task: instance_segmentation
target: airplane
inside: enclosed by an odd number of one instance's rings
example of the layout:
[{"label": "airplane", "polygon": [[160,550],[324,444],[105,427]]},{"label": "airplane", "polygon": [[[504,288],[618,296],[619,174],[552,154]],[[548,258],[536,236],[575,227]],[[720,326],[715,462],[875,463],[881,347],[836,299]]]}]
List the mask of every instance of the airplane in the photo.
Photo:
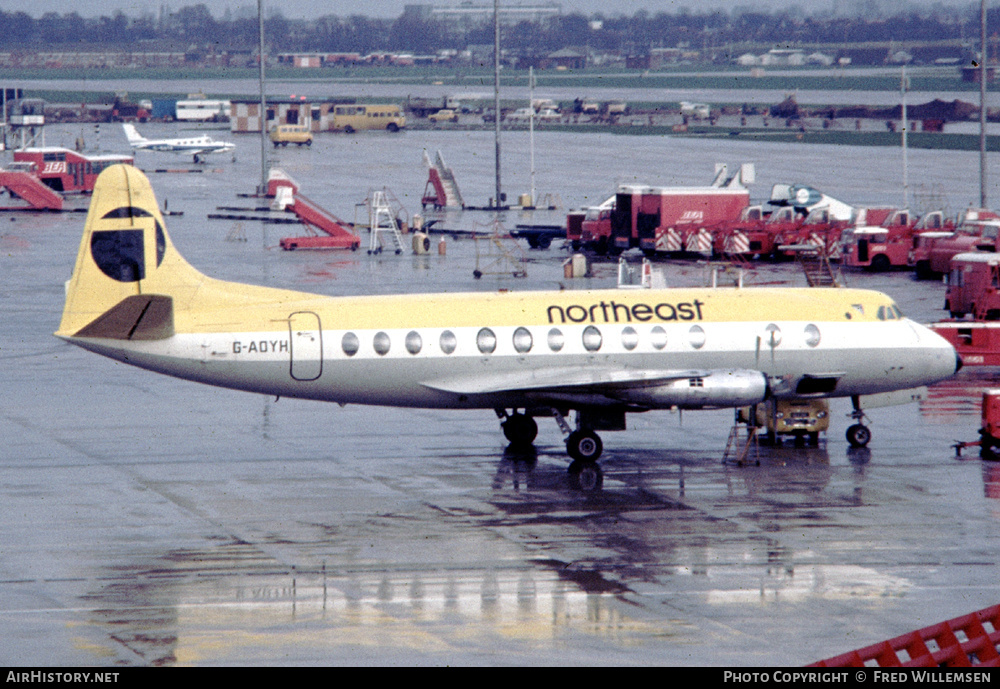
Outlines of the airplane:
[{"label": "airplane", "polygon": [[140,135],[134,125],[129,123],[122,123],[130,147],[134,150],[149,150],[154,151],[192,154],[195,163],[201,163],[201,156],[205,154],[230,152],[235,150],[235,143],[214,140],[207,135],[203,135],[187,138],[163,139],[148,139]]},{"label": "airplane", "polygon": [[[537,434],[536,417],[553,416],[566,437],[567,452],[577,466],[593,466],[604,450],[598,430],[625,430],[627,414],[657,410],[743,407],[783,399],[851,397],[857,422],[846,433],[852,446],[865,446],[872,436],[864,421],[863,400],[894,391],[906,391],[951,377],[962,364],[954,348],[931,330],[903,316],[890,297],[875,291],[840,288],[703,288],[423,294],[333,297],[218,280],[200,273],[183,258],[170,239],[149,181],[135,166],[115,165],[102,172],[95,187],[56,337],[88,350],[151,371],[212,385],[277,396],[395,407],[495,410],[510,446],[530,448]],[[566,419],[575,411],[575,429]]]}]

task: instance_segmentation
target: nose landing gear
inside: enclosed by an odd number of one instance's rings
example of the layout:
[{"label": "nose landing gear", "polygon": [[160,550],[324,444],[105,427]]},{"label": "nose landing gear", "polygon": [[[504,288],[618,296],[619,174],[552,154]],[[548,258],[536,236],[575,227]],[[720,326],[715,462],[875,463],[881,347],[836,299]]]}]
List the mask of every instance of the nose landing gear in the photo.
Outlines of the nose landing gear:
[{"label": "nose landing gear", "polygon": [[859,396],[855,395],[851,397],[853,408],[851,418],[857,422],[849,427],[846,432],[846,437],[851,447],[856,448],[866,447],[872,438],[871,430],[867,426],[862,423],[866,417],[860,406],[860,400]]}]

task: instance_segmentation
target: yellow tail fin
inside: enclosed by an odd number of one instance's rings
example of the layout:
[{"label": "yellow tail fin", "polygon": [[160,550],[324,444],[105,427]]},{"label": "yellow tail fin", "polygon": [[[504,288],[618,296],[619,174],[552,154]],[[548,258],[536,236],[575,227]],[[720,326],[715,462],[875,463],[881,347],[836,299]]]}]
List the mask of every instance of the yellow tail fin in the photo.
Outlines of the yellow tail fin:
[{"label": "yellow tail fin", "polygon": [[61,322],[56,335],[66,337],[109,337],[119,339],[156,339],[173,335],[173,306],[175,301],[187,302],[205,278],[179,255],[170,241],[150,183],[141,171],[129,165],[115,165],[103,171],[96,182],[73,274],[66,286],[66,300]]}]

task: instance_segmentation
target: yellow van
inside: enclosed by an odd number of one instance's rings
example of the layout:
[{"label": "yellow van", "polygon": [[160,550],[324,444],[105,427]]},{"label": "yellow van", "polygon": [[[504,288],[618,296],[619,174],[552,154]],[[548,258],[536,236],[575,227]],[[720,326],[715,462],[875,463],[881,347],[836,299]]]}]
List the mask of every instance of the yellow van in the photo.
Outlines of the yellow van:
[{"label": "yellow van", "polygon": [[405,117],[400,107],[396,105],[375,104],[371,105],[335,105],[333,113],[332,130],[349,133],[365,130],[386,130],[395,133],[405,127]]},{"label": "yellow van", "polygon": [[293,143],[300,146],[304,145],[310,146],[312,142],[312,134],[309,128],[303,125],[277,125],[272,127],[269,133],[269,137],[275,147],[288,145],[288,143]]},{"label": "yellow van", "polygon": [[[773,400],[756,406],[756,417],[752,422],[759,428],[765,429],[765,442],[773,443],[784,435],[794,436],[797,444],[808,440],[811,445],[817,444],[820,432],[826,432],[829,428],[829,405],[828,400],[820,398],[799,400]],[[739,409],[738,420],[744,423],[750,422],[750,407]]]}]

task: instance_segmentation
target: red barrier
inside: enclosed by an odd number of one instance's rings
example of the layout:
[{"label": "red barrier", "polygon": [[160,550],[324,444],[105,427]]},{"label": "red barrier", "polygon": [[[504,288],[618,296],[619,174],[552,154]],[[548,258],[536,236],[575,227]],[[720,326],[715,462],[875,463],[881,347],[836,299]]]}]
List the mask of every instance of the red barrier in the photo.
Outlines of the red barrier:
[{"label": "red barrier", "polygon": [[814,663],[809,667],[1000,667],[1000,652],[996,649],[1000,641],[1000,605],[997,605],[844,654]]}]

